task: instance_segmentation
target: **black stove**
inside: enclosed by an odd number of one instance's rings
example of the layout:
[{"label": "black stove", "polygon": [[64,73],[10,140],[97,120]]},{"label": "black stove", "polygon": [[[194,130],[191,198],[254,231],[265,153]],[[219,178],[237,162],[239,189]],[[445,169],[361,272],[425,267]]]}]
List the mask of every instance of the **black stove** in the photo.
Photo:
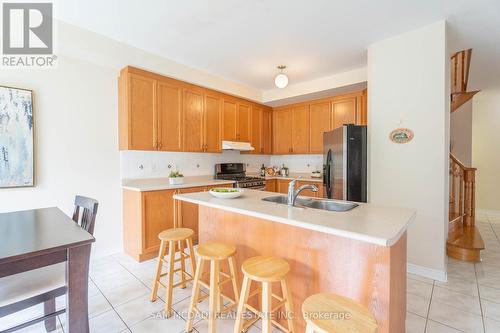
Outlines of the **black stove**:
[{"label": "black stove", "polygon": [[230,180],[235,180],[235,187],[241,188],[245,188],[263,190],[265,189],[265,179],[260,177],[256,177],[246,176],[246,168],[245,164],[241,163],[223,163],[215,165],[215,179]]}]

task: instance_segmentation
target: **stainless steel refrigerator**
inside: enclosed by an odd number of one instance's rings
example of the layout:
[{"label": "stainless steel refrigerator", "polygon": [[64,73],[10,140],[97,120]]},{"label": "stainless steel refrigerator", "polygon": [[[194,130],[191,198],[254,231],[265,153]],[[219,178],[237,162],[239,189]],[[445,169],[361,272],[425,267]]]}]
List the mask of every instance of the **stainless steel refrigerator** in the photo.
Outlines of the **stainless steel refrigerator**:
[{"label": "stainless steel refrigerator", "polygon": [[366,202],[367,182],[367,130],[366,126],[352,125],[344,125],[344,126],[323,134],[324,154],[324,169],[323,176],[324,196],[328,198],[333,199],[361,202]]}]

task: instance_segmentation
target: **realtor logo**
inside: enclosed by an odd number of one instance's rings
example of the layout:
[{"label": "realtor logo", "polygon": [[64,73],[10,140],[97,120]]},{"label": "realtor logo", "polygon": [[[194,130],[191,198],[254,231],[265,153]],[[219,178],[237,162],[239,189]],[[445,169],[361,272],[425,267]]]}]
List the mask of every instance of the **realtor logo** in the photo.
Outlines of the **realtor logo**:
[{"label": "realtor logo", "polygon": [[54,62],[57,58],[53,53],[53,5],[51,2],[43,3],[17,3],[3,3],[2,8],[2,33],[3,49],[2,66],[7,67],[54,67]]}]

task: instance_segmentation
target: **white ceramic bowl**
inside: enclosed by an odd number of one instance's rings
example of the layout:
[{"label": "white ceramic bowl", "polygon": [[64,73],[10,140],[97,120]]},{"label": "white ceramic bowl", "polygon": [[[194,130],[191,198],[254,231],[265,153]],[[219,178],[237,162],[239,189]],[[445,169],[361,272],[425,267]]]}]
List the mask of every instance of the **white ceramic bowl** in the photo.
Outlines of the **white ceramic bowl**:
[{"label": "white ceramic bowl", "polygon": [[[239,197],[244,193],[244,190],[240,188],[213,188],[209,190],[209,193],[213,196],[219,198],[227,199],[231,199]],[[229,190],[231,192],[223,192]],[[222,192],[217,192],[219,191],[224,191]]]}]

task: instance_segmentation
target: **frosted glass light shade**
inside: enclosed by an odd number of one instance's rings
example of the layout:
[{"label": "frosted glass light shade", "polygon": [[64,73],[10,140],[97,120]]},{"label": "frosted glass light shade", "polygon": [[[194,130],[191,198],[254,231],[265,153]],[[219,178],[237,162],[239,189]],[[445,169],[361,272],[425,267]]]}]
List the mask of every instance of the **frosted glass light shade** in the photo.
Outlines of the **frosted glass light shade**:
[{"label": "frosted glass light shade", "polygon": [[275,85],[279,88],[285,88],[288,84],[288,78],[286,74],[280,73],[275,78]]}]

